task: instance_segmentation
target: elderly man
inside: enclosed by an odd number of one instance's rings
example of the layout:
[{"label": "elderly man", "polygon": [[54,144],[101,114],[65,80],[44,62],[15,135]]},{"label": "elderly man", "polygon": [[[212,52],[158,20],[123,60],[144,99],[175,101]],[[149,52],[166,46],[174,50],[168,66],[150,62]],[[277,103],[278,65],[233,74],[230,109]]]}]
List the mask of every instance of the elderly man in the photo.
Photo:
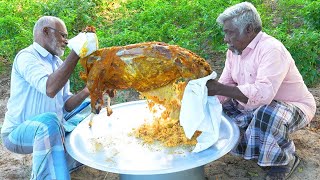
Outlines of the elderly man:
[{"label": "elderly man", "polygon": [[211,96],[218,95],[223,107],[225,113],[230,116],[239,127],[241,131],[241,135],[238,144],[232,151],[233,154],[239,155],[246,159],[256,159],[259,166],[269,166],[267,175],[267,179],[287,179],[295,169],[299,163],[299,158],[295,153],[295,147],[293,141],[289,139],[289,134],[297,130],[306,126],[310,122],[314,115],[316,110],[316,106],[314,98],[305,85],[302,77],[297,68],[293,59],[288,51],[281,42],[263,32],[261,20],[256,8],[250,3],[246,2],[242,2],[226,9],[217,19],[218,23],[223,25],[223,30],[225,35],[224,40],[228,46],[225,65],[224,69],[218,81],[212,80],[207,81],[208,93]]},{"label": "elderly man", "polygon": [[[12,66],[10,98],[7,106],[8,110],[5,115],[4,125],[1,129],[1,133],[4,146],[9,150],[16,153],[25,154],[33,153],[33,162],[31,179],[60,179],[58,180],[70,179],[70,175],[69,170],[75,166],[76,162],[65,152],[64,145],[65,130],[62,125],[67,119],[63,117],[69,112],[80,106],[83,101],[89,96],[89,92],[87,88],[74,95],[70,91],[69,83],[68,79],[76,66],[80,56],[85,56],[91,53],[97,49],[97,36],[93,33],[81,33],[73,39],[73,43],[69,43],[69,46],[72,50],[64,62],[58,57],[63,55],[65,48],[68,44],[66,27],[63,21],[57,17],[45,16],[39,19],[36,23],[33,30],[34,40],[33,44],[19,52],[16,56]],[[88,51],[85,55],[79,53],[83,44]]]}]

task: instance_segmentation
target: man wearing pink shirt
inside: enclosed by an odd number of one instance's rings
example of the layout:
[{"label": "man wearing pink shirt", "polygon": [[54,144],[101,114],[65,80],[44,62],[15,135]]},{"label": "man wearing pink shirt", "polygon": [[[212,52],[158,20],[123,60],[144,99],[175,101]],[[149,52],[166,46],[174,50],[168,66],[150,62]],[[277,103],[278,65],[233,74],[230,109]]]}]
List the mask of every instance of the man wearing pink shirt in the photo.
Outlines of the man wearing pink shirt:
[{"label": "man wearing pink shirt", "polygon": [[221,75],[219,81],[211,80],[207,81],[208,93],[211,96],[217,95],[223,105],[224,112],[233,119],[240,129],[241,133],[238,144],[232,151],[233,154],[239,155],[246,159],[257,159],[257,165],[269,168],[266,179],[287,179],[292,173],[300,162],[299,158],[295,153],[295,147],[293,141],[289,139],[289,134],[306,126],[311,120],[315,114],[316,108],[316,104],[314,98],[305,85],[302,77],[297,68],[293,59],[288,51],[281,42],[263,32],[261,20],[259,14],[254,6],[246,1],[227,8],[217,19],[217,22],[223,26],[223,30],[225,34],[224,40],[227,44],[228,48],[224,70]]}]

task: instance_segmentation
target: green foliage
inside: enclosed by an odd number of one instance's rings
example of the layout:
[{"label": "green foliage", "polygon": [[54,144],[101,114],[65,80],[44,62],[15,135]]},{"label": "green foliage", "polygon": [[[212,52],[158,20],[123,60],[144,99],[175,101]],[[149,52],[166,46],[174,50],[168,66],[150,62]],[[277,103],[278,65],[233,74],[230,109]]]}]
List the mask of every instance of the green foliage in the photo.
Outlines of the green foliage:
[{"label": "green foliage", "polygon": [[83,89],[85,86],[85,82],[81,79],[79,77],[79,72],[82,72],[84,68],[79,65],[77,65],[75,69],[73,74],[71,75],[70,80],[71,84],[70,82],[70,87],[73,92],[76,92]]},{"label": "green foliage", "polygon": [[[215,20],[218,15],[223,9],[231,4],[221,0],[211,1],[204,0],[196,1],[183,0],[177,1],[164,0],[150,1],[136,0],[122,5],[118,10],[121,12],[133,12],[125,18],[115,21],[107,27],[107,34],[110,34],[106,40],[106,44],[102,39],[102,44],[106,46],[117,45],[123,45],[147,41],[160,41],[181,46],[197,53],[205,58],[211,58],[207,51],[221,51],[221,44],[223,44],[223,38],[220,27],[216,24]],[[212,4],[216,4],[215,8],[211,8]]]},{"label": "green foliage", "polygon": [[[0,52],[0,56],[4,58],[10,58],[14,57],[14,56],[19,49],[18,48],[22,45],[26,46],[30,44],[32,41],[32,39],[27,39],[24,37],[32,37],[31,34],[33,32],[28,31],[22,26],[20,25],[23,23],[23,19],[19,18],[20,17],[15,17],[8,15],[7,15],[3,17],[0,17],[0,37],[1,41],[0,42],[0,46],[2,50]],[[10,27],[10,29],[7,28]]]},{"label": "green foliage", "polygon": [[[91,25],[97,27],[97,34],[99,38],[100,47],[108,47],[150,41],[160,41],[181,46],[194,52],[207,59],[214,59],[216,55],[223,56],[226,50],[221,29],[216,22],[217,15],[231,5],[241,2],[241,0],[198,0],[194,1],[186,0],[103,0],[49,0],[26,1],[14,0],[8,1],[0,0],[0,11],[3,15],[0,19],[0,59],[7,59],[11,62],[18,51],[32,43],[32,30],[35,22],[41,15],[50,15],[57,16],[65,21],[70,37],[74,36],[86,26]],[[320,10],[319,0],[291,0],[285,1],[263,0],[251,0],[260,13],[263,23],[263,30],[283,42],[292,55],[307,84],[312,85],[319,82],[319,76],[317,70],[319,66],[319,16]],[[77,67],[71,78],[72,91],[76,91],[84,86],[78,75],[82,67]]]},{"label": "green foliage", "polygon": [[87,25],[93,25],[93,23],[98,18],[94,15],[98,12],[96,12],[96,5],[93,1],[89,0],[67,0],[69,1],[61,0],[57,0],[53,1],[49,1],[49,3],[43,3],[42,6],[43,15],[47,15],[56,16],[64,20],[70,35],[75,35],[81,31]]},{"label": "green foliage", "polygon": [[320,18],[319,20],[320,14],[320,0],[316,0],[305,6],[302,10],[302,14],[307,22],[308,26],[311,26],[309,27],[314,28],[319,31],[320,29]]},{"label": "green foliage", "polygon": [[318,71],[318,68],[320,64],[319,58],[320,52],[320,33],[315,31],[299,30],[301,29],[297,30],[294,30],[293,34],[289,37],[287,39],[284,43],[286,47],[291,53],[291,54],[295,59],[296,64],[304,78],[305,83],[309,85],[309,86],[314,85],[319,82],[320,75]]},{"label": "green foliage", "polygon": [[310,87],[319,83],[320,79],[319,69],[320,65],[320,46],[319,19],[320,7],[319,0],[313,1],[289,0],[291,1],[278,1],[278,4],[273,1],[268,1],[262,5],[258,5],[258,10],[260,13],[264,26],[264,31],[278,39],[282,42],[289,51],[294,59],[297,66],[304,79],[305,83]]},{"label": "green foliage", "polygon": [[[0,1],[0,13],[4,15],[0,17],[0,48],[1,46],[0,56],[4,59],[12,59],[19,50],[23,47],[29,45],[32,41],[32,30],[28,27],[24,16],[19,14],[23,14],[22,6],[18,3],[14,5],[4,1]],[[25,7],[28,7],[28,3],[26,3]]]}]

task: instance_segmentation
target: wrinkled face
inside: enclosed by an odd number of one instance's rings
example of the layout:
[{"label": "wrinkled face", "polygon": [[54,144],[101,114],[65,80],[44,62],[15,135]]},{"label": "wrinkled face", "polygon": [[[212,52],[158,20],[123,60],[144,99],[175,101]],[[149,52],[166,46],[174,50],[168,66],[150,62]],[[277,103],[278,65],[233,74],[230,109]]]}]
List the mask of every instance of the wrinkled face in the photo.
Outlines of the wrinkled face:
[{"label": "wrinkled face", "polygon": [[66,46],[68,42],[67,41],[67,32],[66,27],[59,23],[58,24],[57,22],[55,27],[47,27],[48,29],[49,36],[48,41],[49,39],[48,46],[48,50],[51,54],[59,56],[63,56],[65,49]]},{"label": "wrinkled face", "polygon": [[224,40],[227,44],[228,45],[228,49],[232,51],[233,53],[237,55],[241,55],[243,50],[244,50],[251,41],[252,40],[249,36],[246,28],[244,29],[242,33],[241,34],[239,28],[234,25],[233,24],[231,20],[228,20],[224,22],[223,29],[225,36],[224,35]]}]

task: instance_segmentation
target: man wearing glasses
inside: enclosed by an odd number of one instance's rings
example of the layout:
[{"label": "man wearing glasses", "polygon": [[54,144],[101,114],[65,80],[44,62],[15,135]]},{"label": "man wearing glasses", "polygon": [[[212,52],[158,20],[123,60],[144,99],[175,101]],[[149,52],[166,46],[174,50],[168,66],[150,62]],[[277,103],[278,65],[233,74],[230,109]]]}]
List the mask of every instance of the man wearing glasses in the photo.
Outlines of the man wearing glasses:
[{"label": "man wearing glasses", "polygon": [[[33,161],[31,179],[70,179],[70,170],[79,164],[68,155],[64,148],[64,144],[65,130],[62,124],[66,122],[66,114],[80,107],[85,107],[88,103],[83,106],[83,103],[89,95],[89,91],[86,87],[78,93],[73,95],[70,91],[69,78],[73,71],[80,57],[86,56],[97,50],[98,46],[97,39],[95,33],[81,33],[77,36],[73,38],[75,43],[68,43],[67,37],[68,33],[64,22],[60,18],[49,16],[42,16],[36,23],[33,30],[34,41],[32,45],[22,50],[17,54],[13,63],[11,77],[11,86],[10,97],[7,106],[8,110],[5,115],[5,120],[1,130],[1,134],[4,146],[10,151],[21,154],[28,154],[33,153]],[[62,61],[59,57],[63,55],[67,45],[72,49],[65,61]],[[84,55],[80,54],[80,47],[85,44],[88,46],[88,52]]]}]

